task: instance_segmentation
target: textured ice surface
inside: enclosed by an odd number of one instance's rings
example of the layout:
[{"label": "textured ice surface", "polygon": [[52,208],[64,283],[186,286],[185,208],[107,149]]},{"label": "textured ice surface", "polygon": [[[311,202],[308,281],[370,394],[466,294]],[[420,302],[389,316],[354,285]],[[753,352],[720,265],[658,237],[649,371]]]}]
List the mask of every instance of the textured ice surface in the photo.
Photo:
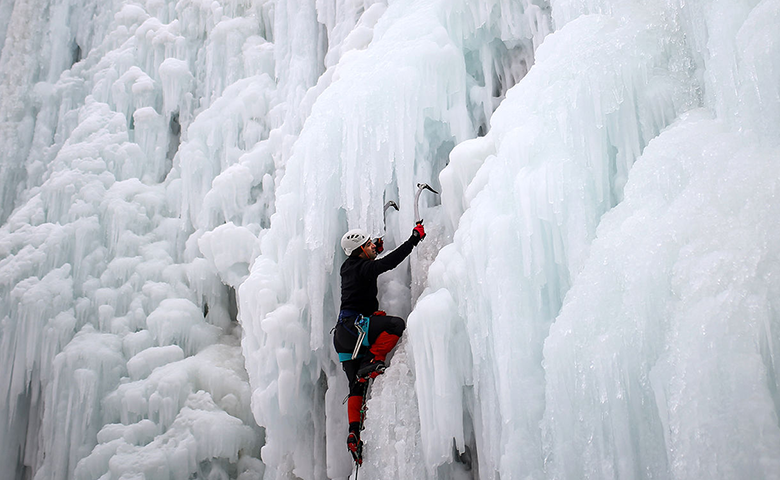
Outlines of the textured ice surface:
[{"label": "textured ice surface", "polygon": [[[88,0],[0,1],[0,385],[0,478],[70,479],[171,478],[347,479],[353,468],[345,447],[347,382],[334,355],[329,334],[339,305],[339,238],[347,228],[363,227],[392,249],[407,238],[413,224],[415,184],[424,181],[443,193],[421,195],[420,210],[429,234],[403,266],[379,279],[381,308],[408,319],[408,332],[372,389],[365,432],[366,460],[360,478],[469,479],[780,478],[778,331],[777,159],[780,140],[780,0],[697,0],[656,2],[603,0]],[[388,199],[401,209],[382,211]]]}]

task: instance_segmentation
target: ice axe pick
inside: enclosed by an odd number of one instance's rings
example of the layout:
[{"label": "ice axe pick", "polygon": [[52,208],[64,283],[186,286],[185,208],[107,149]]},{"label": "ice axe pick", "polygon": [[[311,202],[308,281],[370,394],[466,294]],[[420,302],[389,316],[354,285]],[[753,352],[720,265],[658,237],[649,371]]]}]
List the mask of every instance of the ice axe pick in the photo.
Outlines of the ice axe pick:
[{"label": "ice axe pick", "polygon": [[440,194],[429,185],[425,183],[418,183],[417,185],[418,189],[415,196],[414,213],[415,221],[417,225],[423,224],[423,220],[420,216],[419,211],[419,197],[423,190],[429,190],[435,194]]},{"label": "ice axe pick", "polygon": [[384,212],[386,213],[387,210],[391,207],[398,211],[399,209],[398,205],[394,201],[390,200],[391,201],[387,201],[384,206]]},{"label": "ice axe pick", "polygon": [[385,203],[383,210],[383,218],[385,229],[386,230],[387,229],[386,222],[386,213],[388,209],[392,207],[393,208],[397,211],[399,210],[397,203],[391,200]]}]

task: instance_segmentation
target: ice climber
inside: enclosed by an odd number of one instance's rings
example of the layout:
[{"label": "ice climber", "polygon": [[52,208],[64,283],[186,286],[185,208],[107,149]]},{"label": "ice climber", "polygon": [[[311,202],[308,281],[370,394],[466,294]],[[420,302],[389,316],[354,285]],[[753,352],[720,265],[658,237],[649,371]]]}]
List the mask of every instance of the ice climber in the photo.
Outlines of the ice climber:
[{"label": "ice climber", "polygon": [[396,267],[410,254],[412,249],[426,236],[423,225],[415,226],[409,239],[397,248],[380,259],[375,258],[384,250],[381,237],[373,241],[363,229],[352,229],[341,238],[341,245],[347,257],[341,267],[341,307],[334,333],[334,345],[349,382],[349,394],[347,404],[349,427],[347,446],[358,464],[362,463],[362,443],[360,439],[361,417],[368,380],[384,372],[386,355],[395,347],[406,326],[402,318],[388,315],[379,310],[377,280],[379,275]]}]

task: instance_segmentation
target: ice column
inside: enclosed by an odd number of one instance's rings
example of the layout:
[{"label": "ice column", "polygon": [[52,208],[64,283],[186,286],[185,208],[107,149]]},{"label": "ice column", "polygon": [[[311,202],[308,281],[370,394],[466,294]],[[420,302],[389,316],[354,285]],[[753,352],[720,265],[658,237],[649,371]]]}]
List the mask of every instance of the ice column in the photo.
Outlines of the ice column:
[{"label": "ice column", "polygon": [[[262,5],[248,2],[149,2],[142,5],[117,2],[81,2],[77,8],[68,1],[16,3],[4,31],[0,117],[4,147],[8,147],[0,176],[4,207],[17,207],[4,213],[0,234],[0,355],[11,368],[2,373],[2,463],[12,478],[35,475],[41,478],[115,478],[140,471],[138,465],[159,465],[146,457],[153,450],[157,462],[179,464],[177,475],[252,475],[263,471],[257,458],[262,437],[249,411],[248,385],[229,313],[228,291],[208,261],[191,254],[198,239],[187,242],[188,225],[180,220],[184,187],[179,168],[174,169],[174,157],[196,114],[214,99],[198,90],[208,83],[212,94],[223,96],[229,85],[248,70],[256,77],[241,99],[257,108],[226,112],[250,127],[239,133],[243,141],[255,143],[269,130],[253,117],[265,116],[269,105],[262,89],[271,85],[260,69],[242,62],[210,67],[237,51],[262,60],[265,51],[258,35],[265,30]],[[231,439],[208,434],[214,425],[230,425]],[[179,440],[181,447],[159,457],[159,444]],[[215,158],[232,158],[223,151],[241,143],[215,144]],[[224,201],[227,210],[241,199]]]},{"label": "ice column", "polygon": [[[325,447],[312,445],[312,428],[317,436],[342,443],[346,423],[336,423],[338,430],[324,432],[324,419],[314,414],[325,393],[318,384],[323,373],[338,380],[345,395],[344,375],[334,362],[329,333],[338,305],[338,284],[334,264],[339,261],[338,240],[348,226],[360,226],[378,234],[383,230],[382,211],[386,193],[409,207],[403,213],[404,231],[387,233],[392,242],[405,239],[413,223],[411,206],[416,178],[430,179],[430,155],[439,145],[424,142],[429,126],[439,128],[436,143],[470,136],[463,85],[465,80],[463,58],[427,9],[400,5],[390,7],[375,27],[374,38],[366,50],[346,53],[333,73],[333,82],[319,95],[295,145],[276,194],[276,213],[262,241],[262,250],[247,281],[240,287],[241,315],[245,331],[244,350],[254,391],[253,407],[258,423],[267,427],[267,440],[262,459],[281,476],[291,471],[304,478],[321,468]],[[327,458],[329,470],[336,476],[349,474],[349,456],[342,450],[337,457]],[[325,415],[343,418],[345,414],[339,398],[325,405]],[[420,29],[407,29],[402,20],[413,18]],[[387,75],[396,70],[401,75]]]},{"label": "ice column", "polygon": [[544,416],[545,450],[550,476],[614,478],[735,478],[776,478],[780,477],[778,413],[777,352],[776,278],[776,194],[777,128],[777,62],[778,33],[769,25],[779,12],[779,2],[687,2],[677,10],[688,45],[704,80],[706,109],[685,115],[648,145],[632,172],[625,190],[625,201],[604,217],[584,268],[569,293],[544,348],[547,408]]},{"label": "ice column", "polygon": [[[408,321],[414,354],[424,450],[429,467],[452,459],[453,438],[462,453],[466,441],[478,453],[480,478],[544,477],[542,437],[538,426],[545,407],[545,373],[542,367],[542,344],[566,294],[584,264],[601,215],[622,199],[627,173],[648,142],[682,111],[698,102],[690,71],[677,66],[685,63],[686,53],[669,35],[662,17],[637,15],[636,20],[594,16],[580,17],[546,39],[536,52],[536,64],[495,111],[487,137],[459,145],[451,156],[451,163],[441,174],[446,210],[456,230],[453,244],[444,248],[429,270],[429,286]],[[451,343],[434,341],[444,335]]]}]

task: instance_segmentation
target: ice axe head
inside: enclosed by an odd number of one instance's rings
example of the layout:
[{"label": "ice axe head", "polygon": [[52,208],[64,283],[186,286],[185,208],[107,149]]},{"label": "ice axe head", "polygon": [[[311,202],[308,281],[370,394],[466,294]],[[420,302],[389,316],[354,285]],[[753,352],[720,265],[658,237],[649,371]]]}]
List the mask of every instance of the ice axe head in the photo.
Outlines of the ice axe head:
[{"label": "ice axe head", "polygon": [[415,221],[418,225],[423,223],[423,221],[420,217],[419,212],[419,199],[420,195],[423,190],[428,190],[436,194],[440,194],[429,185],[425,183],[418,183],[417,185],[418,189],[415,198],[415,208],[414,206]]},{"label": "ice axe head", "polygon": [[385,203],[383,210],[383,216],[385,231],[387,228],[386,221],[387,221],[386,217],[386,213],[388,209],[392,207],[393,208],[397,211],[399,210],[397,203],[391,200]]}]

